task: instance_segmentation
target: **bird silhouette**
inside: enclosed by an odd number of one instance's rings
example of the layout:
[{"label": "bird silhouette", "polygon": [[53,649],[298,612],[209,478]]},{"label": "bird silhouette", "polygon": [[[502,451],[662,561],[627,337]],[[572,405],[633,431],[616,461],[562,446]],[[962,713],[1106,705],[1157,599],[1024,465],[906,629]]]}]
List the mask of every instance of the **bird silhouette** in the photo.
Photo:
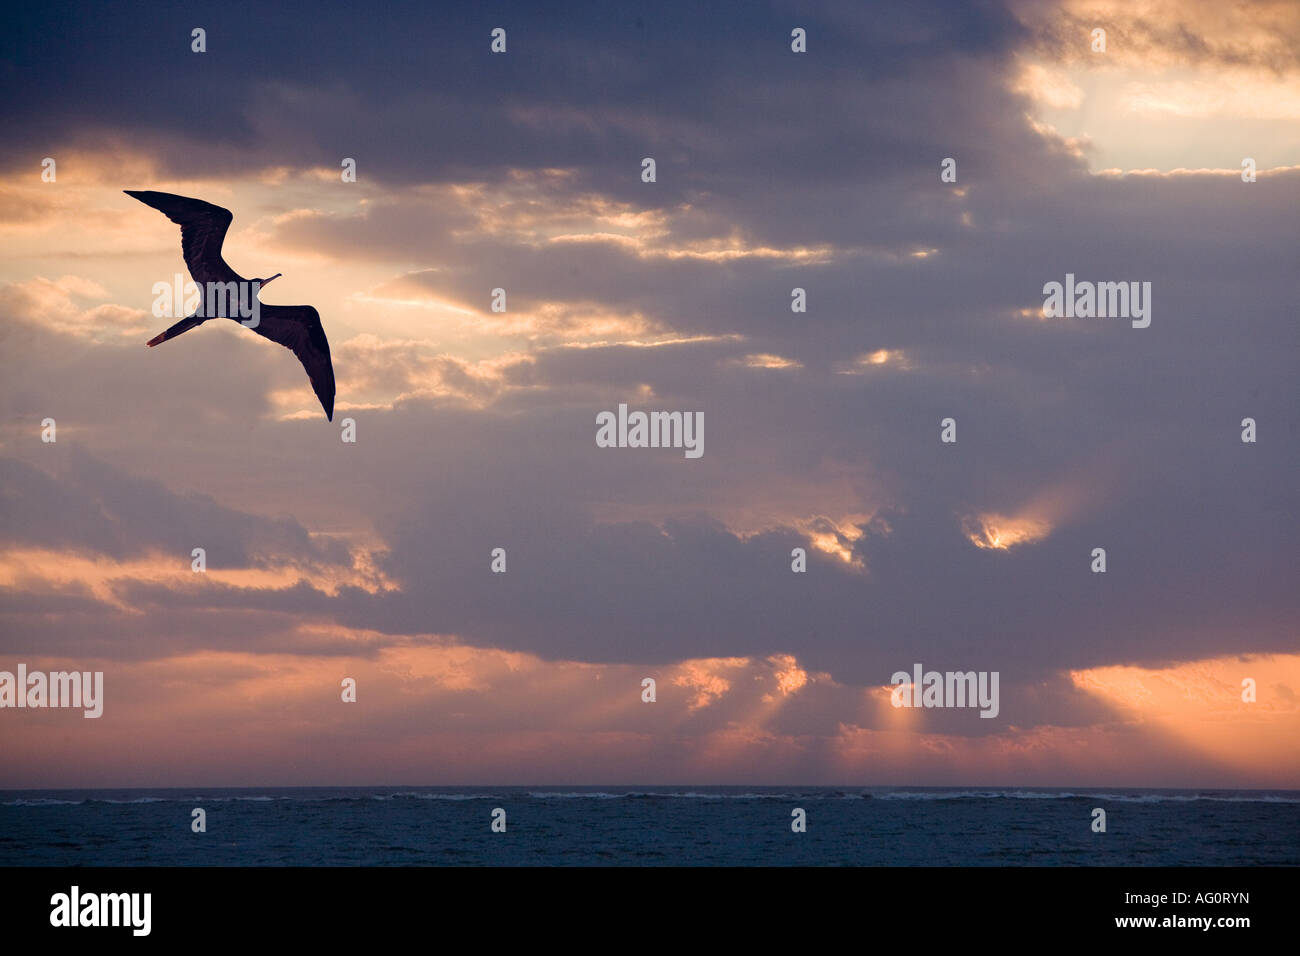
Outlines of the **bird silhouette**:
[{"label": "bird silhouette", "polygon": [[[298,357],[327,416],[332,421],[335,393],[335,382],[329,345],[317,311],[310,305],[288,306],[258,304],[257,322],[251,325],[241,320],[237,310],[229,308],[224,295],[212,295],[212,289],[251,289],[254,297],[258,288],[279,277],[281,272],[266,279],[243,280],[222,258],[221,251],[225,236],[233,217],[229,210],[201,200],[155,191],[123,190],[126,194],[156,209],[181,226],[182,253],[190,275],[200,288],[201,298],[197,312],[183,319],[150,340],[147,345],[153,347],[196,327],[211,318],[225,317],[237,321],[261,335],[290,349]],[[204,315],[205,307],[215,302],[217,307],[207,309],[219,313],[237,313]]]}]

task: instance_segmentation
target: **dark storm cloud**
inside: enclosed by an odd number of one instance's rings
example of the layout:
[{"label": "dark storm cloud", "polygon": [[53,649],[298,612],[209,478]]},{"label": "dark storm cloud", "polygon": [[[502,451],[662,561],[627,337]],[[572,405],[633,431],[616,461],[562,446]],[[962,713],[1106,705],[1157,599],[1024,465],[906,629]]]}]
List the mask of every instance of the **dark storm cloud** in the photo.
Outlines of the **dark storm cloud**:
[{"label": "dark storm cloud", "polygon": [[0,515],[0,539],[7,548],[40,547],[127,560],[158,552],[175,555],[178,569],[190,566],[192,548],[203,547],[210,568],[267,567],[269,563],[347,563],[347,549],[337,542],[317,543],[295,519],[261,517],[225,508],[204,495],[181,496],[170,491],[162,483],[114,469],[74,445],[64,455],[54,448],[50,455],[61,467],[58,477],[13,458],[0,458],[0,484],[6,505]]},{"label": "dark storm cloud", "polygon": [[[1203,448],[1201,469],[1172,493],[1150,455],[1134,454],[1123,463],[1133,475],[1082,521],[1066,522],[1045,541],[1004,552],[978,550],[962,535],[953,500],[979,500],[966,476],[982,467],[982,453],[946,459],[934,438],[928,468],[937,477],[910,481],[903,496],[906,511],[888,513],[890,531],[869,530],[857,547],[867,566],[865,575],[814,551],[807,576],[790,573],[790,550],[807,542],[789,531],[741,539],[708,519],[674,519],[652,524],[593,525],[578,514],[585,488],[565,490],[550,469],[531,466],[527,454],[497,466],[449,482],[445,465],[438,491],[418,515],[407,511],[380,526],[392,550],[384,568],[404,587],[402,595],[354,595],[339,600],[340,619],[353,626],[450,632],[482,645],[529,649],[549,657],[660,663],[685,657],[789,652],[803,665],[851,682],[884,682],[896,668],[918,661],[1023,674],[1125,661],[1153,663],[1231,652],[1282,651],[1294,645],[1294,566],[1286,556],[1294,531],[1283,494],[1260,479],[1284,460],[1276,452],[1243,468],[1233,436],[1217,451]],[[667,484],[683,466],[661,460],[636,466]],[[1089,552],[1098,545],[1108,548],[1110,567],[1106,576],[1089,573]],[[509,572],[489,574],[489,550],[507,548]],[[554,453],[582,456],[581,448],[555,442]],[[726,465],[709,471],[725,488]]]},{"label": "dark storm cloud", "polygon": [[[200,7],[123,7],[107,17],[95,4],[29,6],[10,14],[1,49],[7,84],[6,122],[23,131],[22,141],[4,144],[4,164],[23,164],[61,147],[103,142],[105,136],[147,147],[173,175],[236,175],[262,164],[337,166],[342,156],[355,156],[366,174],[390,183],[497,175],[511,167],[573,167],[603,190],[644,198],[633,175],[642,156],[660,154],[665,165],[679,168],[660,190],[670,197],[731,182],[748,169],[748,183],[785,174],[794,161],[813,177],[853,177],[867,156],[883,157],[908,144],[877,136],[879,118],[920,106],[916,82],[1006,51],[1024,31],[998,6],[954,3],[909,4],[881,11],[834,5],[682,5],[676,9],[602,4],[395,4],[381,16],[346,3],[289,7],[231,3]],[[876,83],[892,94],[888,110],[869,109],[852,91]],[[790,29],[805,26],[817,55],[797,59],[789,51]],[[511,51],[502,57],[489,53],[489,30],[506,27]],[[190,32],[196,26],[207,30],[207,53],[190,52]],[[812,136],[804,135],[814,114],[823,117]],[[961,107],[951,102],[940,107],[956,119]]]}]

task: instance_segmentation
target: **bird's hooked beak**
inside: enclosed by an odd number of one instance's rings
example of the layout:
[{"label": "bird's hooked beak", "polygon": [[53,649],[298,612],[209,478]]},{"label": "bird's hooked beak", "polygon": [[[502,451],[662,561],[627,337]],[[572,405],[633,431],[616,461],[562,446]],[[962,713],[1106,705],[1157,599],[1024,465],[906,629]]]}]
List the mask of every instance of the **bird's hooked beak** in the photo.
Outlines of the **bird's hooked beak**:
[{"label": "bird's hooked beak", "polygon": [[262,280],[260,284],[263,287],[268,284],[275,279],[281,277],[283,273],[277,273],[277,274],[268,278]]}]

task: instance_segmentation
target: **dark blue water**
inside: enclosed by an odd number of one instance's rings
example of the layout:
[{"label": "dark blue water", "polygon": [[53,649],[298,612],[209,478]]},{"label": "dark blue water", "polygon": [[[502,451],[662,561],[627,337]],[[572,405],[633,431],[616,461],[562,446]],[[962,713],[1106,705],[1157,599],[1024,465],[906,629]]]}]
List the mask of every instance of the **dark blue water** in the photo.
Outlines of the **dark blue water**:
[{"label": "dark blue water", "polygon": [[[0,791],[0,865],[1116,865],[1300,865],[1300,791],[1057,790],[1041,789],[666,787],[486,788],[299,788],[226,790]],[[1107,833],[1091,832],[1093,807],[1107,810]],[[491,815],[497,806],[506,810],[506,833],[491,832]],[[206,810],[207,833],[191,832],[191,810]],[[791,832],[791,810],[806,810],[807,832]]]}]

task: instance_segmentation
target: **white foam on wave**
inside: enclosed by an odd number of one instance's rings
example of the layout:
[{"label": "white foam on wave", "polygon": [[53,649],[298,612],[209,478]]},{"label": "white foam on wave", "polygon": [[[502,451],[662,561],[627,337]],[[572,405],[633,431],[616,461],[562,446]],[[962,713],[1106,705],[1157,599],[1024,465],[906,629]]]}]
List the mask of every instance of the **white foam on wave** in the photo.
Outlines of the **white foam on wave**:
[{"label": "white foam on wave", "polygon": [[81,805],[87,801],[81,800],[62,800],[50,798],[36,798],[24,799],[20,798],[12,801],[4,801],[0,806],[23,807],[70,805]]}]

